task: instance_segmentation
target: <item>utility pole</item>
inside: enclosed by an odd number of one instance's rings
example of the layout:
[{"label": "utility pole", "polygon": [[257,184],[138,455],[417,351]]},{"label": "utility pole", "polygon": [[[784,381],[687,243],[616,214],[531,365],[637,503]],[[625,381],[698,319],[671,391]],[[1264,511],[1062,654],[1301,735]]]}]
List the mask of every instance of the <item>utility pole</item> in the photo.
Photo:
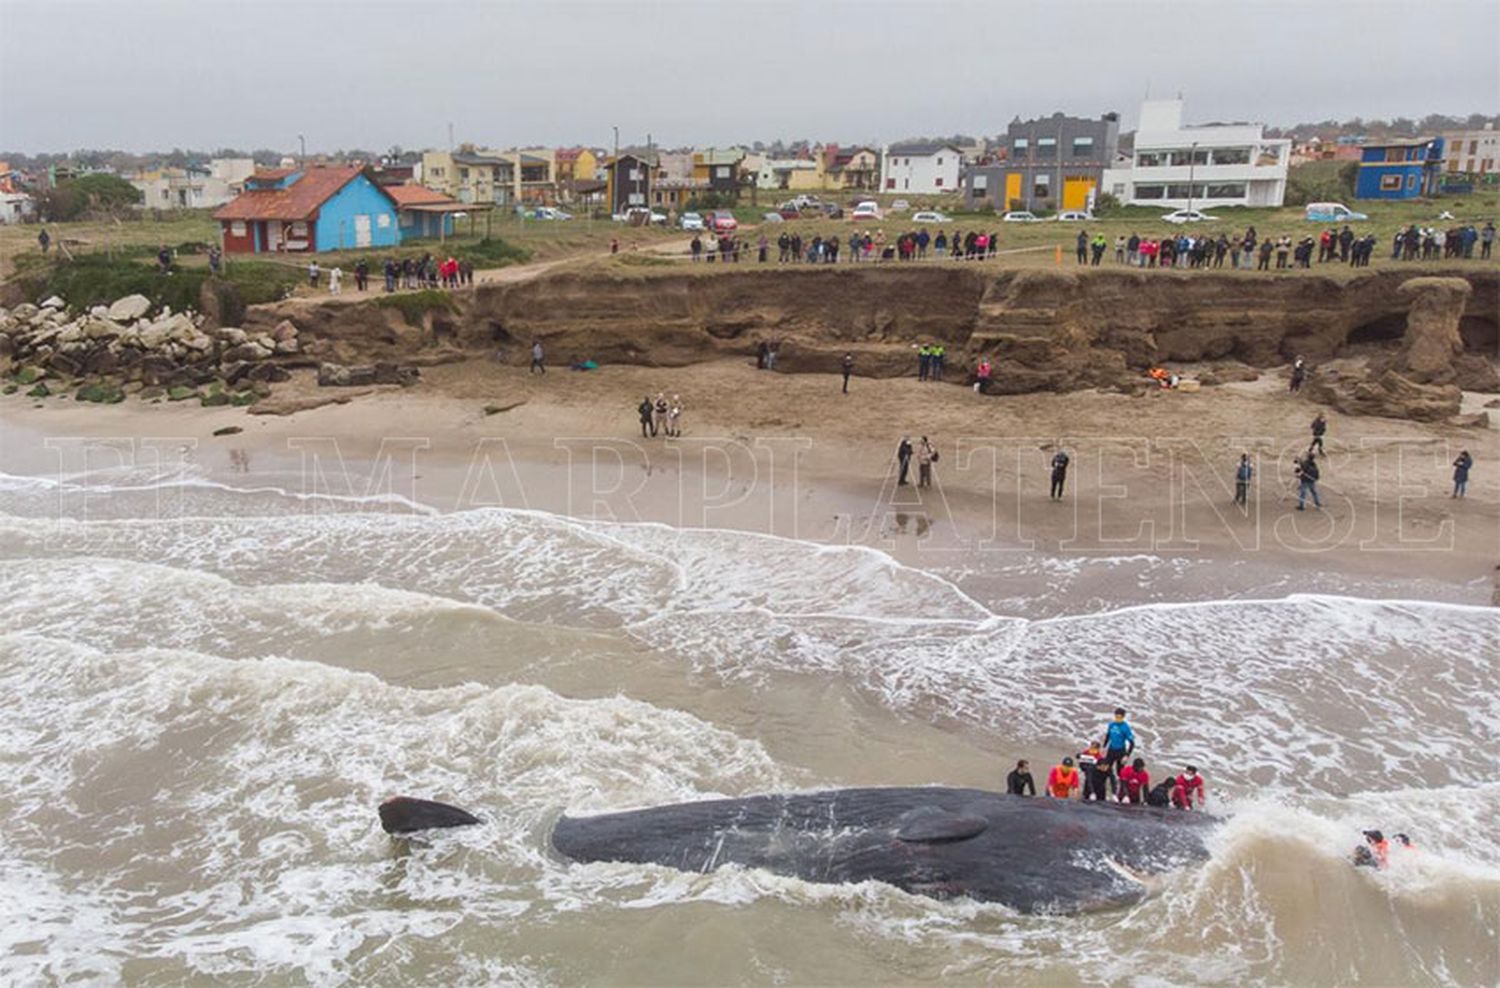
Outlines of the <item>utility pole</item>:
[{"label": "utility pole", "polygon": [[298,137],[300,149],[300,160],[305,162],[306,156],[305,136],[299,133]]},{"label": "utility pole", "polygon": [[1193,185],[1195,173],[1196,155],[1196,150],[1198,146],[1198,142],[1192,142],[1190,150],[1190,168],[1188,188],[1187,209],[1191,213],[1193,202],[1193,193],[1194,189]]},{"label": "utility pole", "polygon": [[611,180],[609,184],[610,200],[608,206],[612,215],[619,211],[618,196],[619,180],[619,131],[618,126],[613,126],[613,164],[610,170]]},{"label": "utility pole", "polygon": [[450,154],[454,148],[454,137],[453,124],[450,120],[447,125],[448,129],[448,141]]}]

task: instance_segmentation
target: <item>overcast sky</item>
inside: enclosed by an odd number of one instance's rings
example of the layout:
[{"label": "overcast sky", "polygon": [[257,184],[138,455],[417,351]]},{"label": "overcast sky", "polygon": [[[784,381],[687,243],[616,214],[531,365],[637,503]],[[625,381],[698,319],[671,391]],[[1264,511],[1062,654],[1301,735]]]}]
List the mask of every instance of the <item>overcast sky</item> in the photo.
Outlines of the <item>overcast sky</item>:
[{"label": "overcast sky", "polygon": [[1246,119],[1282,124],[1324,119],[1500,111],[1500,0],[1222,0],[1079,3],[922,0],[776,3],[741,0],[552,2],[269,0],[0,0],[0,148],[30,152],[91,148],[152,149],[221,147],[295,149],[302,133],[310,150],[446,147],[450,121],[457,140],[495,146],[585,144],[608,147],[617,124],[622,143],[704,144],[799,138],[876,142],[917,135],[996,134],[1015,116],[1121,111],[1125,128],[1133,126],[1142,95],[1186,97],[1188,122]]}]

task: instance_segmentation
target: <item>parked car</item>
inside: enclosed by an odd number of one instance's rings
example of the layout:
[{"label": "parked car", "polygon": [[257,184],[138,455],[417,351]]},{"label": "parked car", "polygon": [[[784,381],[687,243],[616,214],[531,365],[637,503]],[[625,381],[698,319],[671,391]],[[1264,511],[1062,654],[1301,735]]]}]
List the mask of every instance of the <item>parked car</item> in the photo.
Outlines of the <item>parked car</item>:
[{"label": "parked car", "polygon": [[951,218],[937,211],[919,211],[911,217],[912,222],[939,224],[952,222]]},{"label": "parked car", "polygon": [[902,212],[907,210],[911,207],[907,200],[903,199],[897,199],[889,206],[889,211],[894,212]]},{"label": "parked car", "polygon": [[1078,211],[1074,210],[1061,212],[1056,216],[1056,220],[1060,222],[1093,222],[1094,216],[1089,211]]},{"label": "parked car", "polygon": [[1028,211],[1009,211],[1002,215],[1002,222],[1013,223],[1024,223],[1041,222],[1040,218]]},{"label": "parked car", "polygon": [[768,223],[781,223],[785,222],[783,216],[778,212],[766,212],[763,217],[763,222]]},{"label": "parked car", "polygon": [[1353,211],[1343,204],[1335,202],[1318,202],[1306,204],[1305,220],[1320,222],[1346,222],[1363,221],[1369,219],[1366,214]]},{"label": "parked car", "polygon": [[564,221],[573,219],[573,215],[560,209],[549,207],[538,207],[529,214],[531,219],[550,221]]},{"label": "parked car", "polygon": [[680,219],[680,225],[681,229],[686,230],[700,231],[705,229],[705,225],[702,215],[696,212],[685,212]]},{"label": "parked car", "polygon": [[794,220],[802,218],[802,213],[799,208],[789,203],[781,205],[778,210],[778,215],[784,220]]},{"label": "parked car", "polygon": [[1219,218],[1204,213],[1198,210],[1181,209],[1166,214],[1161,218],[1167,222],[1177,224],[1208,221],[1215,221]]},{"label": "parked car", "polygon": [[703,215],[706,228],[715,233],[725,233],[737,230],[738,222],[731,212],[724,210],[715,210]]},{"label": "parked car", "polygon": [[626,223],[633,226],[640,226],[650,224],[664,225],[668,222],[666,215],[642,206],[631,206],[622,212],[612,214],[612,221]]},{"label": "parked car", "polygon": [[878,220],[884,218],[878,204],[873,201],[866,200],[859,203],[855,207],[851,216],[851,220]]},{"label": "parked car", "polygon": [[789,203],[792,207],[800,210],[805,209],[817,208],[820,204],[816,196],[808,194],[802,194],[792,198]]},{"label": "parked car", "polygon": [[844,209],[837,204],[830,202],[825,202],[820,204],[821,209],[826,218],[835,219],[841,219],[844,215]]}]

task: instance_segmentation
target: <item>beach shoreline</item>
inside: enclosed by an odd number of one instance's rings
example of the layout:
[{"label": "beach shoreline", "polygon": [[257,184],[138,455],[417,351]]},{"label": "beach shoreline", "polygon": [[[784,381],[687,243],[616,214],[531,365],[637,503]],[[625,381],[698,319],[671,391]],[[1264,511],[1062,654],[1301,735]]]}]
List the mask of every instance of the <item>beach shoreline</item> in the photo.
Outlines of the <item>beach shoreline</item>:
[{"label": "beach shoreline", "polygon": [[[534,375],[481,360],[426,369],[413,389],[387,388],[287,416],[248,415],[241,409],[130,402],[106,407],[0,398],[7,472],[97,482],[124,468],[134,476],[184,476],[235,487],[272,486],[308,497],[309,511],[324,497],[407,502],[442,511],[500,508],[547,512],[590,521],[649,522],[680,528],[726,529],[878,549],[911,566],[977,572],[990,560],[1032,556],[1061,561],[1142,558],[1251,569],[1250,585],[1335,594],[1358,584],[1413,585],[1452,602],[1490,603],[1500,499],[1480,483],[1463,502],[1447,498],[1448,462],[1463,447],[1481,463],[1496,461],[1497,432],[1335,415],[1324,469],[1325,511],[1296,512],[1291,470],[1317,405],[1288,395],[1275,375],[1189,394],[1165,392],[1138,397],[1099,392],[988,398],[961,387],[854,378],[851,395],[841,395],[835,376],[768,374],[733,361],[676,369],[625,367]],[[680,439],[642,438],[633,404],[654,391],[683,394],[686,427]],[[927,433],[942,454],[929,490],[896,484],[895,443]],[[1232,472],[1241,448],[1251,453],[1259,474],[1246,510],[1232,503]],[[1059,445],[1074,457],[1065,498],[1048,500],[1048,462]],[[345,397],[299,376],[276,398]]]}]

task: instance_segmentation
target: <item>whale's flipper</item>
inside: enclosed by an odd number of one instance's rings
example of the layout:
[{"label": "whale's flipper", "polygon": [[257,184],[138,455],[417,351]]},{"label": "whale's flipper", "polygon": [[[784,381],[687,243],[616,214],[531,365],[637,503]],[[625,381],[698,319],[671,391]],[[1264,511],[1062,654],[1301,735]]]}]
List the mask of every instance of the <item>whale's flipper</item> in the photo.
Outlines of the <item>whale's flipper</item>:
[{"label": "whale's flipper", "polygon": [[479,824],[480,820],[465,810],[439,802],[402,796],[390,798],[380,805],[378,810],[382,827],[388,834],[404,834],[428,829],[451,828]]},{"label": "whale's flipper", "polygon": [[983,832],[988,826],[988,822],[981,816],[969,813],[947,811],[936,807],[921,807],[907,812],[896,820],[898,828],[896,836],[901,841],[911,843],[934,843],[959,841],[972,838]]}]

